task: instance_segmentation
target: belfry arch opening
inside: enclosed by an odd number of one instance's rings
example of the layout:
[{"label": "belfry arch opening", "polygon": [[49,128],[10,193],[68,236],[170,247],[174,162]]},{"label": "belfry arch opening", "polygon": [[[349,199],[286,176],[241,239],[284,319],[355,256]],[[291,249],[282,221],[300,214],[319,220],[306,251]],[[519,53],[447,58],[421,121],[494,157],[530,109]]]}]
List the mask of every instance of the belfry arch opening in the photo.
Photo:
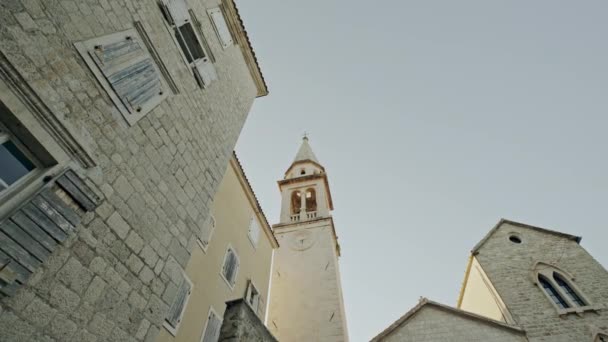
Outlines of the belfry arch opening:
[{"label": "belfry arch opening", "polygon": [[301,205],[302,202],[301,195],[299,191],[294,191],[291,196],[291,214],[293,215],[298,214],[300,213]]},{"label": "belfry arch opening", "polygon": [[309,212],[313,212],[317,210],[316,192],[314,188],[310,188],[306,190],[305,195],[305,203],[306,211]]}]

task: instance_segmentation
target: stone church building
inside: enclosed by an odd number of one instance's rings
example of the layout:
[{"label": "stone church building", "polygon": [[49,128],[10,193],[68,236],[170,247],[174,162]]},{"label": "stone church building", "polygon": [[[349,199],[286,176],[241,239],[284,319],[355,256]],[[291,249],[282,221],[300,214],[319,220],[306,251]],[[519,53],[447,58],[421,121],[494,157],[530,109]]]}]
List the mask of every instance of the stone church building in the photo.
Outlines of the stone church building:
[{"label": "stone church building", "polygon": [[455,308],[440,304],[424,298],[416,306],[379,334],[371,341],[456,341],[511,341],[608,342],[608,272],[580,245],[581,237],[507,220],[502,220],[472,249],[459,298]]}]

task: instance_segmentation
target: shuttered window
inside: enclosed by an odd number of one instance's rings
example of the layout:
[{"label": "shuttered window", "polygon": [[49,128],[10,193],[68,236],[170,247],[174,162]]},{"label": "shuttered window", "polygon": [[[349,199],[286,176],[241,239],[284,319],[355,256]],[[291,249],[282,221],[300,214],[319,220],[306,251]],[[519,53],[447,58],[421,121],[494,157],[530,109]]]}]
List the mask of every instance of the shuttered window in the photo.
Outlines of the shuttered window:
[{"label": "shuttered window", "polygon": [[254,247],[258,247],[257,246],[259,240],[260,232],[260,227],[256,218],[255,215],[251,218],[248,231],[248,236],[250,240]]},{"label": "shuttered window", "polygon": [[218,8],[209,9],[208,14],[210,17],[221,45],[222,45],[223,49],[233,45],[233,40],[232,35],[228,26],[225,19],[223,12],[220,7],[216,7]]},{"label": "shuttered window", "polygon": [[162,81],[159,69],[135,30],[131,29],[106,36],[93,39],[83,42],[74,43],[77,49],[85,60],[101,84],[108,93],[129,124],[133,124],[156,106],[167,96],[165,83]]},{"label": "shuttered window", "polygon": [[230,287],[233,288],[237,278],[238,271],[239,265],[239,261],[238,257],[236,253],[232,247],[228,247],[224,260],[221,274]]},{"label": "shuttered window", "polygon": [[245,296],[245,300],[250,306],[253,310],[254,312],[258,313],[258,311],[260,303],[260,294],[259,292],[251,280],[249,280]]},{"label": "shuttered window", "polygon": [[222,321],[212,308],[211,308],[208,316],[204,332],[202,337],[201,342],[216,342],[218,341],[221,328]]},{"label": "shuttered window", "polygon": [[192,284],[188,277],[184,274],[180,285],[173,301],[169,309],[168,316],[167,314],[165,327],[174,335],[177,331],[181,322],[192,288]]},{"label": "shuttered window", "polygon": [[163,13],[169,27],[173,32],[173,37],[181,49],[183,55],[187,63],[191,69],[199,85],[204,88],[217,79],[217,74],[211,60],[203,47],[201,43],[205,39],[202,35],[202,31],[198,30],[201,37],[197,35],[193,23],[198,21],[192,19],[193,12],[189,9],[185,0],[162,0]]},{"label": "shuttered window", "polygon": [[212,235],[215,229],[216,223],[215,219],[211,214],[203,226],[201,230],[201,233],[198,239],[198,243],[205,253],[209,245]]},{"label": "shuttered window", "polygon": [[0,123],[0,196],[3,196],[9,188],[14,187],[27,178],[36,167],[34,158],[29,154],[24,146]]}]

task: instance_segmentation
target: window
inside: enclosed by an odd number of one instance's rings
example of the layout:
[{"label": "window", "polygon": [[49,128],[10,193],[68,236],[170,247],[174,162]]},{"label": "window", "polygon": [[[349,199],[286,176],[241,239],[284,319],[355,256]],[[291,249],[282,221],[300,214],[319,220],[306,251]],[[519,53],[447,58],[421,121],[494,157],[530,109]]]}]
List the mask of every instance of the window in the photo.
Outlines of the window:
[{"label": "window", "polygon": [[291,211],[292,215],[295,215],[300,213],[301,207],[301,196],[300,192],[296,190],[292,193],[291,198]]},{"label": "window", "polygon": [[509,238],[510,241],[514,243],[519,244],[522,242],[521,238],[516,235],[510,235]]},{"label": "window", "polygon": [[0,125],[0,196],[6,193],[9,188],[14,187],[27,178],[37,167],[34,159],[23,145],[13,136],[9,132],[1,123]]},{"label": "window", "polygon": [[255,248],[257,246],[259,239],[260,231],[260,227],[256,218],[254,214],[250,220],[249,228],[248,231],[248,235],[249,239]]},{"label": "window", "polygon": [[306,173],[305,169],[301,169],[300,174],[301,175],[305,175]]},{"label": "window", "polygon": [[313,212],[317,210],[316,193],[315,189],[311,188],[306,190],[306,200],[305,198],[306,204],[306,211],[309,212]]},{"label": "window", "polygon": [[166,98],[167,93],[165,84],[162,80],[157,66],[142,42],[135,29],[131,29],[73,44],[77,49],[91,70],[130,125],[134,124]]},{"label": "window", "polygon": [[260,305],[260,296],[259,292],[251,280],[249,280],[245,296],[245,300],[249,306],[253,309],[253,311],[257,313]]},{"label": "window", "polygon": [[554,271],[553,276],[553,277],[555,281],[559,287],[570,301],[576,306],[577,306],[581,307],[586,305],[585,303],[580,297],[572,288],[560,275],[555,272]]},{"label": "window", "polygon": [[553,286],[544,276],[540,275],[539,278],[539,282],[545,292],[557,306],[561,309],[566,309],[570,307],[567,303],[557,291]]},{"label": "window", "polygon": [[182,273],[183,277],[180,285],[179,285],[177,293],[169,309],[164,326],[174,337],[178,330],[180,324],[193,286],[190,280],[186,275]]},{"label": "window", "polygon": [[238,256],[232,247],[229,246],[226,252],[221,273],[223,278],[227,283],[232,290],[236,282],[238,271],[239,265],[239,261]]},{"label": "window", "polygon": [[213,308],[210,308],[206,324],[202,335],[201,342],[216,342],[218,341],[222,323],[222,321]]},{"label": "window", "polygon": [[578,312],[595,309],[573,281],[574,277],[567,272],[547,263],[541,262],[537,262],[533,268],[534,277],[538,280],[538,285],[543,288],[544,293],[549,297],[556,307],[560,315],[574,312]]},{"label": "window", "polygon": [[232,45],[233,45],[233,38],[229,28],[226,22],[222,9],[218,6],[217,8],[209,9],[208,14],[210,17],[212,22],[221,45],[224,49]]},{"label": "window", "polygon": [[200,87],[206,87],[213,81],[217,79],[217,74],[215,69],[211,60],[205,51],[201,42],[204,37],[199,38],[196,33],[191,16],[193,12],[189,10],[188,6],[185,0],[162,0],[161,7],[165,18],[174,39],[181,50],[186,62],[191,69]]},{"label": "window", "polygon": [[216,222],[214,216],[210,215],[203,225],[200,235],[197,241],[199,245],[203,250],[205,252],[206,252],[210,242],[211,238],[216,226]]}]

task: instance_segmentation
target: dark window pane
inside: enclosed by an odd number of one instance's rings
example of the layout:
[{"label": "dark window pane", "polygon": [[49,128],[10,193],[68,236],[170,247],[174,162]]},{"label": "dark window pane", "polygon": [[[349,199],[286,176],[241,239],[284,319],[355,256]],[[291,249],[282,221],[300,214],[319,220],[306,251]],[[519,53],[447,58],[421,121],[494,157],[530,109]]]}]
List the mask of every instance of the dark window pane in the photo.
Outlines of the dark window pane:
[{"label": "dark window pane", "polygon": [[9,140],[0,145],[0,178],[8,187],[26,175],[35,168],[34,164],[21,152],[13,142]]},{"label": "dark window pane", "polygon": [[558,275],[554,273],[554,278],[556,282],[559,286],[574,303],[578,306],[585,306],[585,302],[582,299],[574,290],[571,286]]},{"label": "dark window pane", "polygon": [[196,36],[192,26],[189,22],[187,24],[180,26],[175,33],[178,41],[187,58],[188,62],[191,63],[192,61],[200,59],[205,57],[204,52]]},{"label": "dark window pane", "polygon": [[559,308],[564,309],[569,308],[569,306],[557,291],[549,282],[548,280],[541,276],[539,276],[539,281],[545,291],[554,302]]}]

